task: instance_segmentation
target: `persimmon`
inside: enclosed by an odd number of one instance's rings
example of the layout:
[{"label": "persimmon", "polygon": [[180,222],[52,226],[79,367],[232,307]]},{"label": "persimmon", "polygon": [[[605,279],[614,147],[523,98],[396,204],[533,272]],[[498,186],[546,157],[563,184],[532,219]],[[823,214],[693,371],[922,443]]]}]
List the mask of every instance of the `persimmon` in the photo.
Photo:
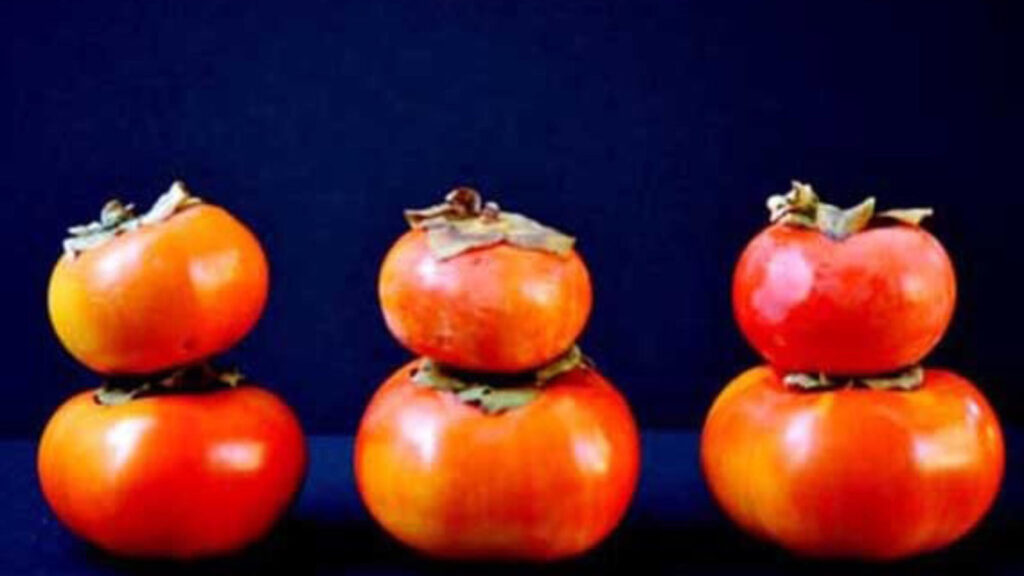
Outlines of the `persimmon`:
[{"label": "persimmon", "polygon": [[934,550],[958,540],[979,522],[996,497],[1004,472],[1004,442],[997,416],[980,392],[967,380],[946,370],[924,370],[909,389],[892,389],[873,379],[833,381],[830,386],[809,390],[785,384],[782,372],[763,365],[743,373],[721,392],[707,417],[701,440],[701,460],[708,485],[725,512],[745,530],[804,555],[888,560]]},{"label": "persimmon", "polygon": [[772,197],[774,223],[751,241],[740,257],[733,276],[732,298],[734,315],[744,335],[771,365],[790,372],[823,372],[833,374],[872,374],[895,371],[919,363],[941,339],[952,317],[957,288],[952,263],[939,241],[917,224],[932,211],[927,209],[896,210],[874,213],[873,198],[847,211],[821,203],[807,184],[795,182],[793,191],[787,197]]},{"label": "persimmon", "polygon": [[573,248],[573,239],[515,213],[502,212],[492,203],[483,205],[477,192],[465,188],[452,191],[444,204],[429,209],[406,212],[413,229],[402,236],[389,251],[381,267],[378,289],[383,314],[390,331],[403,345],[415,353],[459,369],[511,373],[526,371],[551,362],[571,347],[583,329],[590,312],[592,300],[590,278],[585,264]]},{"label": "persimmon", "polygon": [[791,372],[867,375],[894,371],[917,364],[939,341],[950,323],[956,299],[956,284],[953,266],[940,242],[917,224],[930,210],[900,210],[875,213],[873,198],[846,211],[821,203],[810,187],[797,182],[789,196],[772,198],[774,223],[757,235],[744,250],[735,269],[732,294],[735,317],[751,345],[775,367]]},{"label": "persimmon", "polygon": [[225,209],[202,202],[187,192],[181,183],[175,183],[147,214],[136,216],[130,207],[113,201],[105,206],[100,221],[71,229],[72,237],[65,242],[65,253],[57,262],[50,279],[48,295],[49,316],[60,340],[76,359],[100,374],[146,374],[194,363],[230,348],[252,329],[263,311],[268,289],[268,266],[263,250],[254,235]]},{"label": "persimmon", "polygon": [[289,408],[271,392],[247,385],[183,391],[178,382],[169,391],[157,384],[121,390],[112,387],[76,394],[57,410],[45,428],[38,450],[38,472],[43,494],[57,517],[77,535],[109,552],[127,556],[169,558],[194,558],[238,551],[265,535],[292,502],[301,484],[307,466],[307,452],[301,426]]},{"label": "persimmon", "polygon": [[634,493],[639,467],[639,437],[629,407],[620,394],[597,372],[570,359],[525,380],[494,384],[494,375],[464,374],[454,377],[428,359],[418,359],[397,371],[375,394],[362,419],[355,442],[354,466],[358,489],[372,516],[394,537],[429,556],[464,559],[508,559],[542,561],[578,555],[598,544],[620,522]]}]

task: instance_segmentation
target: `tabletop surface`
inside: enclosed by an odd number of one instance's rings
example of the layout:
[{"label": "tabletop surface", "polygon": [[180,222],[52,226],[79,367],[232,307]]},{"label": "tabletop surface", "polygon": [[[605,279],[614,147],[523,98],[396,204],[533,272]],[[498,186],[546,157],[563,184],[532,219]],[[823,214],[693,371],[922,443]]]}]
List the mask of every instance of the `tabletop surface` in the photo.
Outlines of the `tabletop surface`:
[{"label": "tabletop surface", "polygon": [[698,433],[690,431],[646,431],[643,437],[643,471],[634,503],[621,528],[597,550],[577,560],[541,566],[458,564],[432,561],[409,552],[380,532],[364,510],[355,489],[351,467],[351,436],[315,436],[310,439],[311,465],[302,495],[292,511],[267,540],[238,556],[191,564],[128,561],[113,558],[75,539],[49,514],[37,486],[34,464],[35,442],[27,440],[7,440],[0,443],[0,574],[231,574],[427,574],[534,573],[569,574],[635,573],[641,569],[648,574],[787,574],[885,573],[904,574],[969,573],[1024,574],[1024,545],[1018,541],[1024,524],[1024,468],[1021,457],[1021,431],[1008,430],[1008,471],[999,500],[985,521],[971,536],[948,550],[906,562],[880,566],[802,560],[750,539],[733,528],[716,508],[702,480],[698,464]]}]

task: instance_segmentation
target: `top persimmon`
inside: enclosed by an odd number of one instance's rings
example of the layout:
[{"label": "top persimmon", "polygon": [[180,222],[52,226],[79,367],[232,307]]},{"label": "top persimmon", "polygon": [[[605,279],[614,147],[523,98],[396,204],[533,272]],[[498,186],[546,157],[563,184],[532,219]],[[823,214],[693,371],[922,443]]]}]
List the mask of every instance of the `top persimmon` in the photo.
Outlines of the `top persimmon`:
[{"label": "top persimmon", "polygon": [[593,302],[588,269],[573,248],[573,239],[517,214],[501,212],[492,202],[483,206],[476,191],[464,188],[451,192],[444,204],[423,210],[405,213],[413,228],[395,243],[383,262],[379,280],[379,296],[385,320],[392,334],[408,349],[446,365],[466,370],[509,373],[525,371],[549,363],[570,349],[586,323]]},{"label": "top persimmon", "polygon": [[769,202],[775,223],[756,236],[745,249],[735,269],[732,294],[735,316],[745,336],[764,358],[784,372],[868,375],[898,371],[920,362],[940,340],[951,320],[957,295],[953,265],[939,240],[917,225],[931,210],[894,210],[875,214],[873,198],[845,211],[820,202],[810,187],[796,182],[790,195],[773,197]]},{"label": "top persimmon", "polygon": [[65,253],[58,261],[51,276],[48,295],[49,314],[59,339],[74,357],[98,373],[130,375],[146,374],[197,362],[230,348],[249,332],[262,314],[268,291],[268,265],[260,243],[246,227],[223,208],[203,203],[191,195],[177,182],[146,215],[135,216],[129,207],[113,201],[105,207],[100,221],[71,229],[72,237],[65,242]]}]

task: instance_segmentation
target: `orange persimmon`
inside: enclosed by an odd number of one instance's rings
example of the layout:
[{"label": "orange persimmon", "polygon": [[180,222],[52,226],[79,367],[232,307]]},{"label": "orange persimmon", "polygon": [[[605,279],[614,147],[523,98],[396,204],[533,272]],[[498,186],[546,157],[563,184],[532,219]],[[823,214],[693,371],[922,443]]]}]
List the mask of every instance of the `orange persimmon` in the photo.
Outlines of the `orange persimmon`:
[{"label": "orange persimmon", "polygon": [[[418,381],[418,372],[428,368],[422,358],[398,370],[375,394],[363,416],[355,442],[354,466],[358,489],[370,513],[389,533],[408,545],[431,556],[467,559],[551,560],[580,554],[597,545],[621,520],[634,492],[639,470],[639,436],[627,403],[611,384],[591,368],[577,367],[554,376],[542,386],[528,386],[524,389],[470,387],[459,392],[431,387]],[[495,398],[510,397],[513,406],[494,411]],[[466,401],[475,397],[483,406]],[[532,398],[524,403],[522,393]]]},{"label": "orange persimmon", "polygon": [[47,424],[38,449],[38,472],[43,494],[57,517],[78,536],[112,553],[129,556],[172,558],[190,558],[235,552],[265,535],[294,499],[305,473],[307,457],[304,435],[293,412],[271,392],[250,386],[195,392],[170,392],[109,405],[101,403],[93,391],[78,393],[58,409]]},{"label": "orange persimmon", "polygon": [[459,369],[511,373],[525,371],[552,361],[571,347],[583,329],[590,312],[592,300],[590,280],[586,266],[572,247],[572,239],[516,214],[499,212],[494,205],[480,207],[476,192],[460,188],[450,195],[448,203],[439,208],[406,213],[415,228],[402,236],[389,251],[381,267],[378,290],[385,321],[393,335],[409,350]]},{"label": "orange persimmon", "polygon": [[704,426],[701,442],[702,469],[712,492],[726,513],[744,530],[805,555],[880,559],[898,558],[937,549],[962,537],[981,519],[996,497],[1004,471],[1004,441],[996,415],[980,392],[967,380],[946,370],[924,370],[922,384],[911,391],[848,386],[810,390],[787,388],[779,371],[764,365],[747,371],[727,386],[714,403]]},{"label": "orange persimmon", "polygon": [[263,250],[254,235],[225,209],[197,201],[177,183],[147,215],[136,216],[117,203],[107,204],[101,222],[72,229],[73,237],[67,241],[65,254],[59,259],[51,275],[48,296],[49,315],[59,339],[75,358],[99,374],[146,374],[200,361],[230,348],[251,330],[262,313],[268,292],[268,266]]}]

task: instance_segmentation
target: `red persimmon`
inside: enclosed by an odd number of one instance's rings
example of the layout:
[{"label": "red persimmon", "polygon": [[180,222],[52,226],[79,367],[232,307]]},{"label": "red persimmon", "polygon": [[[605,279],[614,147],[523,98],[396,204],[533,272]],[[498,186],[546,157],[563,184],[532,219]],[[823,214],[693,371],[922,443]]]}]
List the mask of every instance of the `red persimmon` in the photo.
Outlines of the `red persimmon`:
[{"label": "red persimmon", "polygon": [[810,188],[797,183],[788,197],[789,206],[776,206],[780,220],[757,235],[744,250],[735,269],[732,296],[734,312],[740,328],[754,348],[774,366],[785,371],[859,375],[893,371],[916,364],[939,342],[951,319],[957,292],[953,266],[939,241],[921,227],[900,222],[918,219],[924,211],[896,211],[873,214],[873,200],[844,212],[818,202]]},{"label": "red persimmon", "polygon": [[802,554],[877,559],[897,558],[937,549],[962,537],[983,517],[997,493],[1004,471],[1004,443],[996,415],[979,391],[964,378],[945,370],[926,370],[921,387],[906,391],[844,387],[811,391],[789,389],[777,370],[764,366],[749,370],[729,384],[714,403],[704,426],[701,450],[703,470],[712,492],[727,514],[745,530]]},{"label": "red persimmon", "polygon": [[305,472],[307,456],[302,430],[292,411],[271,393],[248,385],[236,388],[188,393],[171,393],[139,398],[115,405],[99,404],[93,391],[77,394],[58,409],[45,428],[38,450],[38,473],[45,498],[59,519],[77,535],[114,554],[143,557],[188,558],[235,552],[266,534],[296,495]]},{"label": "red persimmon", "polygon": [[516,214],[502,213],[493,205],[481,207],[477,192],[462,188],[451,193],[446,204],[422,211],[414,211],[407,214],[414,227],[396,242],[382,264],[378,288],[383,315],[391,332],[408,350],[465,370],[511,373],[525,371],[546,364],[567,351],[579,336],[589,316],[592,300],[590,280],[586,266],[572,247],[572,239]]},{"label": "red persimmon", "polygon": [[575,368],[551,379],[525,404],[495,414],[466,403],[462,394],[417,384],[416,373],[426,366],[420,359],[397,371],[376,393],[362,418],[355,444],[354,465],[358,489],[372,516],[393,536],[428,555],[448,558],[546,560],[578,555],[596,545],[620,522],[634,491],[639,468],[639,442],[636,426],[624,398],[603,378],[590,368]]}]

